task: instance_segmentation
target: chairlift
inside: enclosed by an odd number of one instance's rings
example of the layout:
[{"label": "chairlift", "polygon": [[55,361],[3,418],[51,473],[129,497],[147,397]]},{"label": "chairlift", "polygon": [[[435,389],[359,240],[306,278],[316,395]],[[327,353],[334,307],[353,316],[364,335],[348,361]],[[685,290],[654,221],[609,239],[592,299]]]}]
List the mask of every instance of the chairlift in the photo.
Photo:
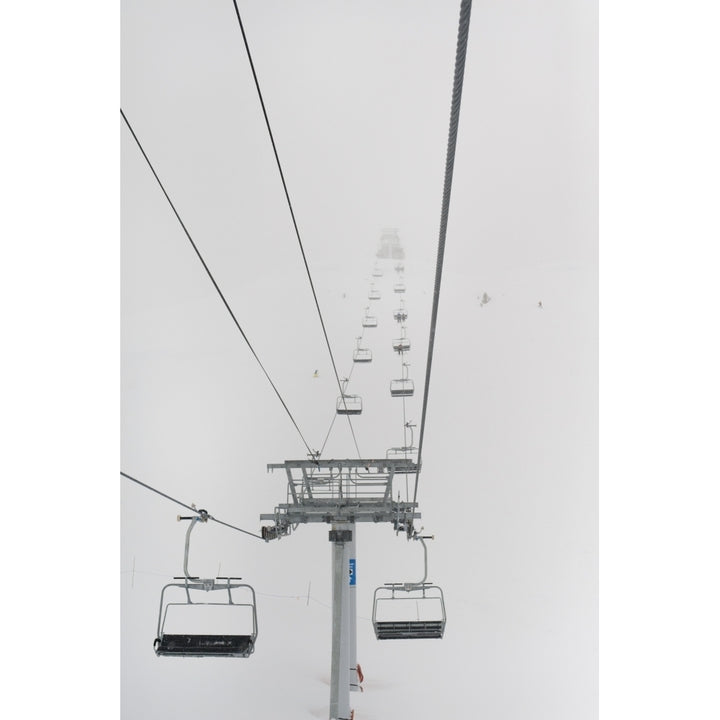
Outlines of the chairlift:
[{"label": "chairlift", "polygon": [[414,395],[414,384],[412,380],[407,377],[409,364],[404,362],[403,365],[403,378],[391,380],[390,391],[392,397],[410,397]]},{"label": "chairlift", "polygon": [[405,583],[387,583],[374,591],[372,621],[377,640],[410,639],[439,639],[443,638],[446,622],[446,615],[443,592],[441,588],[426,581],[427,575],[427,548],[424,541],[429,536],[420,536],[414,533],[412,539],[421,541],[424,549],[425,563],[425,575],[421,581]]},{"label": "chairlift", "polygon": [[379,291],[377,289],[371,288],[371,289],[368,294],[368,299],[371,300],[377,300],[381,299],[381,295]]},{"label": "chairlift", "polygon": [[[173,579],[183,582],[168,583],[162,588],[158,618],[157,635],[153,644],[157,656],[212,657],[228,657],[247,658],[254,652],[258,629],[255,595],[255,591],[250,585],[238,582],[241,578],[231,577],[201,578],[189,575],[187,570],[190,535],[197,521],[206,522],[209,516],[203,509],[198,516],[179,518],[177,520],[192,520],[186,534],[184,565],[184,575]],[[228,596],[224,600],[205,602],[193,600],[200,593],[213,593],[217,596]],[[186,631],[189,620],[191,632],[167,632],[169,617],[172,625],[184,622]],[[168,588],[178,588],[171,593],[180,597],[181,601],[166,601],[165,595]]]},{"label": "chairlift", "polygon": [[372,316],[368,314],[369,307],[366,307],[365,310],[366,311],[362,321],[362,326],[367,328],[372,327],[377,327],[378,324],[376,316]]},{"label": "chairlift", "polygon": [[366,363],[372,361],[372,352],[369,348],[365,348],[361,347],[361,337],[357,337],[357,346],[353,353],[353,361],[357,363]]},{"label": "chairlift", "polygon": [[393,289],[395,293],[405,293],[406,287],[405,289],[405,285],[403,282],[399,282],[394,284]]},{"label": "chairlift", "polygon": [[379,268],[375,267],[372,272],[372,276],[378,278],[383,277],[383,271]]},{"label": "chairlift", "polygon": [[392,339],[392,346],[395,351],[399,353],[402,353],[410,350],[411,345],[409,339],[404,337]]},{"label": "chairlift", "polygon": [[403,307],[394,311],[393,317],[396,321],[400,323],[406,321],[408,316],[407,312]]},{"label": "chairlift", "polygon": [[400,273],[404,272],[404,264],[400,263],[399,263],[395,265],[394,268],[396,272]]},{"label": "chairlift", "polygon": [[400,460],[408,458],[417,452],[417,447],[411,446],[398,446],[389,448],[386,452],[386,459],[400,459]]},{"label": "chairlift", "polygon": [[410,397],[414,395],[414,383],[411,379],[405,378],[397,379],[391,380],[390,391],[392,397]]},{"label": "chairlift", "polygon": [[358,415],[362,413],[362,401],[360,396],[356,395],[343,394],[337,398],[336,411],[338,415]]}]

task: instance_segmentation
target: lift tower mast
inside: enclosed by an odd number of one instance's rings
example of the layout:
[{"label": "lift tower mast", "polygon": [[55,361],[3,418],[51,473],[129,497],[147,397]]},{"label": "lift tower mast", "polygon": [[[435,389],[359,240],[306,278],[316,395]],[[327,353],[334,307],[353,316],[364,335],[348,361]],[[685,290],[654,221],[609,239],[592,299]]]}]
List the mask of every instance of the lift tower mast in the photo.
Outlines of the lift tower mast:
[{"label": "lift tower mast", "polygon": [[332,544],[332,624],[331,671],[329,720],[351,720],[349,693],[359,687],[356,652],[356,522],[391,523],[396,531],[412,533],[413,521],[420,518],[416,502],[393,500],[393,481],[396,476],[416,475],[417,464],[407,458],[306,460],[291,460],[267,466],[268,471],[284,469],[288,479],[286,502],[278,505],[273,513],[260,515],[261,521],[272,521],[273,525],[262,527],[262,536],[267,541],[290,534],[292,526],[302,523],[324,523],[330,525],[329,539]]}]

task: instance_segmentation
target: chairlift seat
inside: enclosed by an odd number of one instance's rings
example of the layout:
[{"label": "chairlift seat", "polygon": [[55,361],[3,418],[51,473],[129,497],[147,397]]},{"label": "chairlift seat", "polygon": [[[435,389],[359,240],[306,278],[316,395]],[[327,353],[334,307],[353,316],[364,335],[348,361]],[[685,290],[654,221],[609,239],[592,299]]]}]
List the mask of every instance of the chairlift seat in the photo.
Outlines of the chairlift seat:
[{"label": "chairlift seat", "polygon": [[368,295],[368,299],[373,300],[377,300],[381,299],[381,295],[379,291],[375,290],[371,290]]},{"label": "chairlift seat", "polygon": [[362,401],[360,396],[354,395],[343,395],[337,398],[336,409],[337,414],[342,415],[358,415],[362,413]]},{"label": "chairlift seat", "polygon": [[377,327],[378,324],[376,316],[366,316],[363,318],[362,325],[364,327]]},{"label": "chairlift seat", "polygon": [[413,380],[406,378],[402,379],[396,379],[391,381],[390,390],[392,397],[410,397],[414,395],[414,384]]},{"label": "chairlift seat", "polygon": [[353,361],[357,363],[366,363],[372,361],[372,351],[368,348],[357,348],[353,353]]},{"label": "chairlift seat", "polygon": [[372,272],[372,276],[375,277],[383,277],[383,273],[382,270],[378,269],[376,269]]},{"label": "chairlift seat", "polygon": [[394,284],[393,289],[395,293],[405,293],[406,289],[404,283],[398,283]]},{"label": "chairlift seat", "polygon": [[254,650],[254,638],[250,635],[200,635],[164,634],[155,640],[155,651],[158,656],[222,657],[234,657],[247,658]]},{"label": "chairlift seat", "polygon": [[410,350],[410,340],[407,338],[400,338],[392,340],[392,344],[393,348],[396,352],[405,352]]},{"label": "chairlift seat", "polygon": [[413,454],[417,452],[417,448],[413,446],[401,446],[399,447],[395,447],[389,448],[386,452],[386,459],[406,459]]},{"label": "chairlift seat", "polygon": [[407,318],[408,317],[407,313],[408,312],[403,309],[399,309],[395,311],[393,315],[394,319],[398,322],[404,322]]}]

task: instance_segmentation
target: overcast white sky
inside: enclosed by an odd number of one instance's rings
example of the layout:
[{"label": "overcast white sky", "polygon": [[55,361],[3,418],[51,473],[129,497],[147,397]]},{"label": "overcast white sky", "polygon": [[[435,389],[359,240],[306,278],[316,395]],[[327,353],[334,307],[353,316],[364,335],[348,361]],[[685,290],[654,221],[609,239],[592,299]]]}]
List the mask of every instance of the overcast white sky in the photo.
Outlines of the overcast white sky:
[{"label": "overcast white sky", "polygon": [[[161,666],[150,650],[159,588],[180,567],[182,543],[173,505],[122,485],[122,573],[118,579],[113,523],[116,477],[116,315],[115,204],[117,118],[115,16],[95,2],[71,8],[48,4],[38,24],[36,6],[3,8],[1,52],[7,68],[3,179],[7,228],[3,325],[14,349],[3,356],[6,453],[14,511],[2,526],[8,578],[42,570],[42,592],[31,592],[3,630],[16,662],[9,669],[5,704],[21,714],[72,708],[76,717],[119,716],[115,678],[117,583],[122,587],[125,717],[154,717],[199,706],[273,716],[290,707],[322,718],[327,701],[329,630],[326,609],[329,551],[323,532],[309,527],[281,544],[252,546],[230,531],[209,527],[196,548],[198,563],[240,570],[261,592],[261,644],[250,662]],[[586,162],[568,154],[587,146],[571,129],[596,127],[572,120],[565,89],[579,85],[562,74],[573,48],[572,72],[592,70],[594,41],[574,47],[582,21],[559,2],[543,9],[555,23],[489,3],[474,8],[431,408],[426,461],[441,482],[422,484],[425,524],[439,536],[431,550],[431,573],[450,598],[447,639],[410,655],[375,642],[366,626],[360,639],[367,691],[355,704],[360,717],[372,717],[409,702],[418,718],[480,710],[506,718],[563,711],[574,701],[595,712],[583,680],[595,683],[592,643],[596,572],[565,539],[593,538],[593,527],[544,523],[573,516],[580,498],[561,487],[587,454],[553,436],[549,429],[592,438],[587,378],[566,370],[594,371],[596,329],[584,322],[594,312],[595,228],[572,235],[595,211]],[[604,8],[603,123],[603,716],[713,717],[717,704],[717,585],[716,458],[717,346],[712,340],[717,181],[717,103],[709,89],[717,62],[713,19],[701,2],[686,5],[682,14],[631,2]],[[413,341],[424,342],[423,291],[434,253],[457,8],[444,7],[425,29],[379,23],[366,33],[366,45],[349,33],[336,37],[330,67],[307,47],[315,36],[333,42],[311,13],[279,32],[290,7],[270,18],[248,5],[245,15],[268,104],[333,340],[350,357],[358,310],[332,301],[341,287],[361,296],[380,226],[396,224],[412,256]],[[123,467],[173,491],[249,526],[283,493],[280,480],[264,474],[264,463],[302,452],[230,324],[122,129],[124,200],[123,288]],[[231,3],[207,3],[187,45],[188,8],[177,3],[160,18],[124,5],[123,20],[145,37],[123,60],[122,102],[199,243],[205,242],[234,304],[254,310],[248,320],[312,435],[328,421],[315,418],[304,373],[324,361],[292,255],[293,247],[238,38],[192,45],[217,33],[233,38]],[[363,593],[415,556],[388,529],[366,528],[358,556]],[[315,67],[342,73],[354,110],[338,119],[337,86],[311,85]],[[63,652],[39,652],[26,633],[37,626],[63,630]],[[399,121],[385,140],[371,102],[374,92],[404,102],[382,120]],[[337,5],[322,16],[337,29],[346,9],[363,28],[358,6]],[[358,116],[357,131],[322,154],[323,142]],[[276,351],[288,330],[306,365]],[[566,186],[545,182],[549,157],[558,161],[554,179],[578,171]],[[556,197],[569,191],[580,214],[559,215]],[[366,51],[368,70],[351,71],[353,41]],[[387,377],[375,384],[367,374],[367,397],[381,403]],[[466,352],[480,363],[459,380],[457,358]],[[549,403],[550,395],[581,389],[575,405]],[[293,598],[310,580],[316,600],[308,608]],[[546,305],[542,323],[524,309],[541,295]],[[421,43],[417,68],[402,67],[405,51]],[[569,641],[573,621],[587,630],[586,644]],[[476,510],[475,524],[455,523],[460,507]],[[268,261],[263,255],[270,239],[287,243]],[[494,301],[481,310],[471,300],[485,289]],[[202,110],[219,99],[228,103],[226,115]],[[143,52],[154,77],[136,77]],[[255,236],[250,259],[234,245]],[[548,488],[569,504],[547,508]],[[223,84],[238,70],[234,98]],[[368,20],[391,11],[366,5]],[[367,447],[376,449],[375,432],[365,425]],[[560,675],[577,652],[586,660]],[[391,46],[398,57],[372,65]],[[183,105],[178,77],[194,99]],[[403,125],[405,109],[424,108]],[[134,558],[137,572],[130,587],[127,570]],[[362,88],[374,68],[377,87]],[[405,37],[405,46],[385,42],[388,36]],[[472,556],[479,572],[457,561]],[[511,207],[507,188],[522,193]],[[596,512],[584,506],[577,522]],[[411,180],[395,182],[407,166]]]}]

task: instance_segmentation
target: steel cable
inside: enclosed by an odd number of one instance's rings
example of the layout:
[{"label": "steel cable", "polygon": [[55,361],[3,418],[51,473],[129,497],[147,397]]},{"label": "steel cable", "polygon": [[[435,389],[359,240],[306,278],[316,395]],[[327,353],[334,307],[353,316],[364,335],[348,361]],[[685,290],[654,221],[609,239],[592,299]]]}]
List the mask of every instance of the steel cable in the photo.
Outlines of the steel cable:
[{"label": "steel cable", "polygon": [[434,291],[425,379],[417,464],[413,502],[416,502],[419,478],[422,466],[422,454],[434,345],[447,229],[459,120],[471,12],[472,0],[462,0],[460,12],[449,129],[438,246]]},{"label": "steel cable", "polygon": [[[330,356],[331,362],[341,396],[344,398],[344,393],[331,347],[305,252],[295,215],[271,126],[255,68],[245,30],[236,0],[233,0],[235,10],[253,77],[279,173],[297,239],[321,325],[326,345]],[[355,433],[350,417],[346,415],[359,459],[361,457]],[[343,398],[343,404],[347,414],[347,407]]]},{"label": "steel cable", "polygon": [[[193,512],[196,513],[200,512],[197,508],[186,504],[139,480],[120,470],[120,475],[133,482]],[[263,540],[262,536],[232,525],[218,519],[208,513],[206,518],[208,519],[230,528],[251,536]]]},{"label": "steel cable", "polygon": [[259,358],[253,347],[238,321],[194,241],[175,207],[129,121],[121,108],[120,113],[157,182],[166,198],[190,243],[237,328],[268,381],[272,387],[307,449],[308,453],[312,452],[291,412]]}]

